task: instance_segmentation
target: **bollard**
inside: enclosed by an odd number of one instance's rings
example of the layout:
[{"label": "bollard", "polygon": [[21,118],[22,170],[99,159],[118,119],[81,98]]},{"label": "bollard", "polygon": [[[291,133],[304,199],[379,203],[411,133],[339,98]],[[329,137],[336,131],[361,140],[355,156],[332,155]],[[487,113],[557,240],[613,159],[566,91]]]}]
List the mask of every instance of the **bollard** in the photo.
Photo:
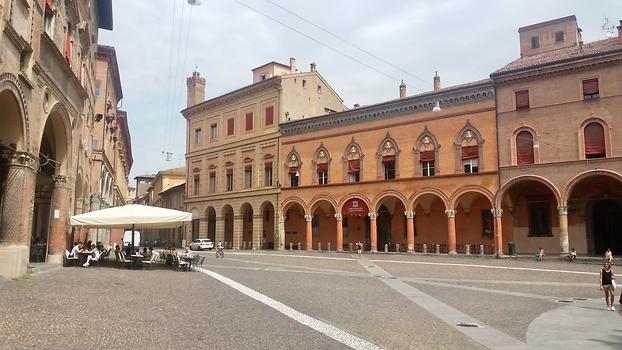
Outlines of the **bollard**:
[{"label": "bollard", "polygon": [[353,250],[353,243],[349,243],[349,250],[352,254]]},{"label": "bollard", "polygon": [[480,244],[480,255],[484,255],[485,254],[484,249],[484,245],[482,244]]},{"label": "bollard", "polygon": [[331,244],[329,243],[327,243],[327,249],[329,253],[331,250]]},{"label": "bollard", "polygon": [[227,249],[228,249],[228,243],[226,240],[224,243],[224,248]]},{"label": "bollard", "polygon": [[399,253],[400,251],[400,245],[398,242],[396,245],[396,252]]},{"label": "bollard", "polygon": [[435,252],[436,254],[440,254],[440,246],[441,245],[437,244],[435,246]]},{"label": "bollard", "polygon": [[301,242],[298,242],[297,247],[298,247],[298,251],[302,250],[301,249]]},{"label": "bollard", "polygon": [[422,246],[422,250],[423,254],[427,254],[427,244],[423,244]]},{"label": "bollard", "polygon": [[467,244],[465,246],[465,253],[466,255],[470,255],[470,246],[471,245]]},{"label": "bollard", "polygon": [[321,251],[321,242],[318,242],[318,251]]},{"label": "bollard", "polygon": [[495,255],[495,252],[494,245],[495,244],[491,245],[491,255]]},{"label": "bollard", "polygon": [[388,252],[388,244],[385,244],[384,247],[384,251],[385,253]]},{"label": "bollard", "polygon": [[289,250],[292,251],[293,249],[293,244],[291,241],[289,244]]}]

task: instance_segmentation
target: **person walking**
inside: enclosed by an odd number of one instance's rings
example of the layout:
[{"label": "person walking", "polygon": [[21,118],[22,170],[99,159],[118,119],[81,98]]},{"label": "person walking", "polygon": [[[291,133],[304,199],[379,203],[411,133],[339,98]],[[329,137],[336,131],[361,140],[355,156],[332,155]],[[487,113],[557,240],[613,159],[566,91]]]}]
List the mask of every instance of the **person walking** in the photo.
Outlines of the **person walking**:
[{"label": "person walking", "polygon": [[606,304],[609,311],[615,311],[613,304],[614,304],[615,286],[615,277],[614,273],[611,268],[611,264],[607,261],[603,262],[603,267],[600,272],[600,290],[604,292]]},{"label": "person walking", "polygon": [[358,251],[358,256],[361,257],[363,244],[359,241],[356,243],[357,253]]},{"label": "person walking", "polygon": [[604,256],[605,254],[605,261],[609,262],[612,266],[613,264],[613,256],[610,248],[609,248],[605,251]]}]

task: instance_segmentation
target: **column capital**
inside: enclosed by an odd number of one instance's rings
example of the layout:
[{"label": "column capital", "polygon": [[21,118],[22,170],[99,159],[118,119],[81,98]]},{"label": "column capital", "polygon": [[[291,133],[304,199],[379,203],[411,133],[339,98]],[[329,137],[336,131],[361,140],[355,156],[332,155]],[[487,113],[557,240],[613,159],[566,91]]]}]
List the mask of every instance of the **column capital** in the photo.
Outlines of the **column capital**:
[{"label": "column capital", "polygon": [[454,209],[447,209],[449,210],[445,210],[446,215],[450,218],[454,218],[456,215],[456,210]]},{"label": "column capital", "polygon": [[415,211],[405,211],[404,214],[405,215],[407,219],[413,219],[415,216]]},{"label": "column capital", "polygon": [[72,189],[73,187],[73,180],[71,177],[64,175],[54,175],[53,178],[54,186],[56,187],[60,187],[68,189]]},{"label": "column capital", "polygon": [[501,217],[503,212],[503,209],[499,208],[493,208],[490,210],[494,217]]},{"label": "column capital", "polygon": [[376,220],[378,216],[378,213],[376,212],[369,212],[368,215],[371,221],[372,220]]},{"label": "column capital", "polygon": [[558,206],[558,211],[559,215],[568,215],[568,207],[566,206]]},{"label": "column capital", "polygon": [[40,163],[38,157],[35,156],[27,152],[15,151],[14,152],[1,154],[0,157],[8,159],[9,166],[24,167],[34,172],[38,172]]},{"label": "column capital", "polygon": [[343,218],[342,214],[338,213],[337,213],[335,214],[334,215],[335,219],[338,221],[342,221],[343,219]]},{"label": "column capital", "polygon": [[304,217],[307,222],[311,222],[313,218],[313,215],[304,215]]}]

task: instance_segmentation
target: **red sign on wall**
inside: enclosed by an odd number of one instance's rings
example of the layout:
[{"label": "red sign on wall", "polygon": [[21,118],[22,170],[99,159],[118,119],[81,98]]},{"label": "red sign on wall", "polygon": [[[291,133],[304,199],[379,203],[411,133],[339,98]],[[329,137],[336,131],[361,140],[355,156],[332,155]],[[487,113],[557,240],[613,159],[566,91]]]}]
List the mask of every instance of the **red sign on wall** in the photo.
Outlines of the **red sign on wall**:
[{"label": "red sign on wall", "polygon": [[366,216],[368,213],[368,208],[364,201],[360,199],[356,198],[352,198],[345,203],[342,210],[342,215],[347,216]]}]

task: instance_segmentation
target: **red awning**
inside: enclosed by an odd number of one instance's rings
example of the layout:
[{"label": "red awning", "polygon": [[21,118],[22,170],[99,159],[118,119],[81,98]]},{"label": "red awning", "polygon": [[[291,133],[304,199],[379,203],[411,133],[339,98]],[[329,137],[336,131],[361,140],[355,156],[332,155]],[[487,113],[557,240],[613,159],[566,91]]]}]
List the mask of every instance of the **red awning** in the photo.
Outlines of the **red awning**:
[{"label": "red awning", "polygon": [[233,175],[233,169],[231,168],[227,169],[226,170],[226,174],[227,176],[232,175]]},{"label": "red awning", "polygon": [[360,160],[358,159],[354,159],[352,160],[348,160],[348,172],[350,173],[359,172],[360,170]]},{"label": "red awning", "polygon": [[296,174],[294,173],[298,172],[298,167],[289,167],[289,173],[292,174]]},{"label": "red awning", "polygon": [[347,216],[366,216],[369,211],[367,206],[363,200],[356,198],[352,198],[345,203],[342,209],[342,215]]},{"label": "red awning", "polygon": [[396,158],[396,156],[394,155],[390,155],[388,156],[383,156],[382,159],[382,163],[386,163],[395,162]]},{"label": "red awning", "polygon": [[267,170],[272,169],[273,165],[272,162],[268,162],[266,163],[265,164],[265,170]]},{"label": "red awning", "polygon": [[317,165],[317,172],[326,172],[328,169],[328,164],[326,163],[320,163],[318,164]]},{"label": "red awning", "polygon": [[461,148],[461,155],[463,160],[472,159],[478,158],[479,154],[478,153],[478,146],[466,146]]},{"label": "red awning", "polygon": [[420,162],[424,163],[425,162],[434,162],[435,160],[435,151],[431,150],[433,151],[424,151],[420,152]]},{"label": "red awning", "polygon": [[245,165],[245,172],[252,171],[252,165],[248,164],[250,165]]}]

